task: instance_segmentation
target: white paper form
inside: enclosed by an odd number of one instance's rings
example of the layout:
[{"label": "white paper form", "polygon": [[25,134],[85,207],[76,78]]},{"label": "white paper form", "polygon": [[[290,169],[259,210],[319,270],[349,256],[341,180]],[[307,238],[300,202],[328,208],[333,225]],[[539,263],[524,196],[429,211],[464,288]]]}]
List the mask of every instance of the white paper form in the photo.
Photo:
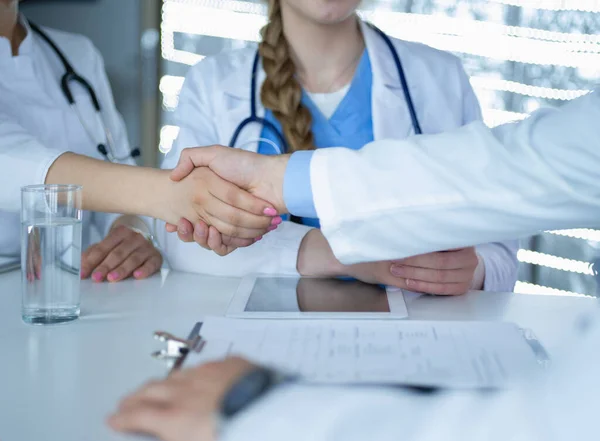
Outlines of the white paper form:
[{"label": "white paper form", "polygon": [[200,333],[206,342],[203,352],[189,356],[186,365],[195,364],[222,358],[228,355],[241,355],[255,362],[299,374],[305,382],[323,383],[406,384],[460,388],[502,387],[515,380],[521,380],[541,372],[538,358],[517,326],[509,323],[415,321],[315,320],[294,321],[274,320],[252,320],[217,318],[208,318],[204,323]]}]

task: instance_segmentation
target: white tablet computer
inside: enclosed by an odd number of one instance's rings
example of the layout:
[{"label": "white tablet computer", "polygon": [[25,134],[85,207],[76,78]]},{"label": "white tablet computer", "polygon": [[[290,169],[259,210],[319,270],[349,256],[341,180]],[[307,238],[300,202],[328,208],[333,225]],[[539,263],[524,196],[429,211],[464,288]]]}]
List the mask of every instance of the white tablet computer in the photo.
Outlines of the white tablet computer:
[{"label": "white tablet computer", "polygon": [[360,319],[402,319],[408,316],[402,290],[391,290],[381,286],[368,284],[353,280],[286,277],[248,276],[242,280],[230,304],[226,315],[230,317],[243,318],[337,318]]}]

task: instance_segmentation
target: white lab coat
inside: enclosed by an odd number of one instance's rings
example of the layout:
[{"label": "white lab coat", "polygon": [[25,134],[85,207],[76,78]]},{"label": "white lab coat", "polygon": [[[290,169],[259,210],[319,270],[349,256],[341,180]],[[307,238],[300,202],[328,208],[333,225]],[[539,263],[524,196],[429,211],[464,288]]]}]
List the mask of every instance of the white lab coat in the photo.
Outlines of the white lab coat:
[{"label": "white lab coat", "polygon": [[[10,42],[4,38],[0,38],[0,255],[19,255],[20,245],[20,188],[25,185],[43,184],[48,170],[55,159],[67,150],[103,160],[96,147],[99,140],[103,140],[101,125],[94,124],[95,116],[88,95],[78,84],[70,83],[80,111],[90,127],[97,132],[96,142],[92,141],[81,124],[76,114],[70,107],[59,86],[64,69],[57,56],[41,38],[30,30],[23,17],[21,21],[28,29],[27,36],[21,45],[17,57],[12,57]],[[124,123],[115,106],[101,55],[86,37],[54,30],[46,29],[47,33],[62,51],[78,73],[92,85],[102,106],[107,125],[113,136],[117,156],[126,156],[130,150]],[[96,225],[99,234],[103,237],[118,214],[84,213],[83,244],[84,249],[89,245],[92,238],[91,226]]]},{"label": "white lab coat", "polygon": [[[385,259],[398,256],[396,250],[401,249],[404,256],[418,254],[438,249],[452,248],[481,242],[533,234],[540,230],[600,226],[600,167],[600,95],[598,91],[565,105],[560,110],[542,109],[520,124],[501,126],[491,131],[478,121],[453,132],[401,141],[386,140],[374,143],[357,152],[338,149],[326,152],[316,152],[311,163],[311,178],[316,208],[322,221],[323,231],[337,256],[345,263]],[[411,192],[398,191],[410,182],[413,186]],[[410,231],[410,234],[391,235],[392,231]],[[347,182],[344,187],[335,187],[334,182]]]},{"label": "white lab coat", "polygon": [[[323,229],[337,256],[345,262],[386,259],[401,248],[409,255],[532,233],[542,229],[598,227],[600,222],[600,94],[595,92],[568,104],[558,111],[540,111],[524,122],[500,127],[491,132],[480,122],[445,134],[400,141],[380,141],[367,146],[359,152],[340,149],[319,151],[311,163],[312,187],[329,190],[315,192],[316,207],[323,224]],[[548,376],[533,384],[522,384],[506,392],[495,394],[455,392],[437,396],[421,396],[393,389],[314,388],[298,385],[277,389],[234,419],[224,430],[222,440],[351,441],[375,440],[380,441],[480,441],[562,441],[567,440],[588,441],[600,439],[597,416],[600,405],[600,351],[600,314],[595,309],[587,316],[588,330],[583,330],[556,356]],[[350,188],[335,186],[347,174],[358,178]],[[418,184],[410,194],[396,190],[415,180]],[[571,334],[576,323],[556,323]],[[430,233],[389,235],[389,231],[424,232]]]},{"label": "white lab coat", "polygon": [[[250,114],[250,79],[256,48],[247,48],[207,58],[190,69],[181,92],[175,120],[181,131],[173,147],[163,162],[162,168],[172,168],[176,165],[182,149],[215,144],[228,145],[239,123]],[[479,105],[459,59],[452,55],[421,44],[392,40],[403,63],[407,80],[423,133],[438,133],[456,128],[482,118]],[[195,245],[180,242],[175,235],[165,236],[161,242],[173,268],[184,271],[235,276],[251,273],[284,274],[297,274],[296,265],[298,251],[303,237],[311,228],[285,221],[276,231],[266,235],[262,241],[248,248],[240,249],[225,257],[218,256]],[[378,140],[388,138],[403,139],[414,132],[396,67],[387,45],[374,30],[362,23],[362,29],[373,72],[372,112],[374,137]],[[477,250],[486,265],[485,289],[495,291],[511,291],[516,280],[517,264],[516,254],[518,243],[514,240],[501,243],[491,243],[478,246]],[[257,152],[262,125],[253,123],[242,130],[235,147]],[[403,186],[394,185],[412,193],[416,183],[407,181]],[[266,74],[260,69],[257,82],[257,94]],[[257,97],[257,114],[262,117],[265,111]],[[356,177],[345,177],[353,182],[353,187],[360,182]],[[339,187],[343,180],[326,184]],[[397,255],[405,255],[404,251],[398,248]],[[447,153],[452,156],[452,146]]]}]

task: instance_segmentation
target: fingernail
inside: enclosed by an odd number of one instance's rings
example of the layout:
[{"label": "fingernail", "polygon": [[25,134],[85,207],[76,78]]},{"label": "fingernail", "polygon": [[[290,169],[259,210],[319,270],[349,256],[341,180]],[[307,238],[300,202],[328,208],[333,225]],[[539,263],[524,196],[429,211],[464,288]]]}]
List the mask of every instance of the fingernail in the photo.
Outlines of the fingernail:
[{"label": "fingernail", "polygon": [[415,283],[410,279],[406,279],[406,285],[409,286],[413,285]]},{"label": "fingernail", "polygon": [[273,218],[271,224],[272,226],[276,226],[281,224],[283,222],[282,218],[278,216],[278,217]]},{"label": "fingernail", "polygon": [[143,276],[143,272],[140,270],[136,270],[133,274],[135,278],[141,278]]},{"label": "fingernail", "polygon": [[117,279],[118,279],[119,275],[120,274],[116,271],[109,273],[107,277],[109,281],[113,281]]},{"label": "fingernail", "polygon": [[390,272],[395,276],[402,276],[403,271],[401,266],[394,265],[392,266],[391,267]]},{"label": "fingernail", "polygon": [[180,224],[179,222],[177,228],[179,233],[184,234],[188,234],[188,231],[185,223],[181,222]]},{"label": "fingernail", "polygon": [[200,237],[204,237],[204,229],[202,225],[198,224],[195,227],[194,234]]},{"label": "fingernail", "polygon": [[273,208],[269,207],[264,209],[263,213],[268,216],[275,216],[277,215],[277,211]]},{"label": "fingernail", "polygon": [[269,232],[276,230],[279,227],[277,226],[271,226],[266,230]]},{"label": "fingernail", "polygon": [[256,241],[258,241],[262,240],[264,236],[258,236],[260,237],[256,238]]},{"label": "fingernail", "polygon": [[103,276],[102,273],[98,272],[94,272],[92,276],[93,280],[97,282],[101,282],[103,280]]}]

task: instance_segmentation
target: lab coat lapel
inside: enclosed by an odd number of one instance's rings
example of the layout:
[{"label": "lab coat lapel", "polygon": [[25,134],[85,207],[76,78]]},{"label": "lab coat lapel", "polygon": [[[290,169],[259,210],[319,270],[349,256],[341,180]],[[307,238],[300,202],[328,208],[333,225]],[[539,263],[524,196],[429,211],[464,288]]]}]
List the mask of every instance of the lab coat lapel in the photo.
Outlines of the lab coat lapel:
[{"label": "lab coat lapel", "polygon": [[[242,61],[237,69],[228,76],[223,83],[226,114],[226,118],[221,127],[221,131],[220,135],[221,141],[224,145],[229,145],[232,137],[239,124],[251,115],[250,104],[250,98],[252,67],[256,51],[248,51],[249,56]],[[262,130],[262,125],[258,123],[254,122],[245,126],[241,132],[234,147],[254,152],[258,151],[258,143]],[[259,62],[256,93],[257,117],[264,117],[265,111],[260,99],[260,90],[266,75]]]},{"label": "lab coat lapel", "polygon": [[[372,105],[373,131],[375,140],[388,138],[395,139],[402,139],[415,134],[406,101],[402,88],[397,68],[390,51],[383,39],[371,28],[365,22],[361,22],[361,27],[372,68],[373,76]],[[418,94],[415,82],[412,82],[407,78],[409,88],[416,108],[418,102],[417,98]],[[407,61],[402,56],[403,54],[396,48],[406,70]]]}]

